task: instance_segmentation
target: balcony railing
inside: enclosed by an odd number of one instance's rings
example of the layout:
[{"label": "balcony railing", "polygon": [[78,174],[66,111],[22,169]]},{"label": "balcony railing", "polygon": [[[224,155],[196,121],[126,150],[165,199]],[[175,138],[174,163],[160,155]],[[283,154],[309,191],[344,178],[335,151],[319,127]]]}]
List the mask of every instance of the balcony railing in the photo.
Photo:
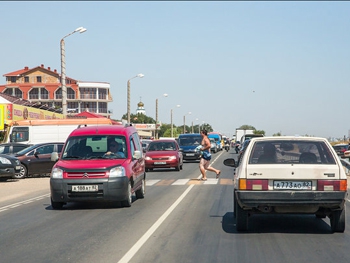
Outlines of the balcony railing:
[{"label": "balcony railing", "polygon": [[96,97],[96,94],[81,94],[80,97],[80,99],[96,99],[97,95]]}]

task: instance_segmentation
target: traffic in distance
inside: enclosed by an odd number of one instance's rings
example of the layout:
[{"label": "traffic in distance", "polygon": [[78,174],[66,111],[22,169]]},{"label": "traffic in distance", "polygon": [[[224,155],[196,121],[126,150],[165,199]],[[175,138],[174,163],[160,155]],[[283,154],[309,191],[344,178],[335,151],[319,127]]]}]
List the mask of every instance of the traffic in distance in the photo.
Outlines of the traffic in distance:
[{"label": "traffic in distance", "polygon": [[[242,150],[239,143],[223,137],[221,150],[217,149],[216,139],[211,140],[212,163],[222,171],[220,178],[216,179],[214,174],[208,174],[208,181],[199,180],[199,170],[200,152],[198,159],[180,160],[184,153],[179,139],[168,139],[150,140],[147,146],[143,148],[144,143],[132,125],[105,125],[91,127],[79,127],[69,134],[60,151],[56,149],[50,154],[51,172],[40,175],[49,176],[45,189],[50,193],[45,197],[46,209],[36,205],[36,213],[43,213],[42,218],[49,216],[52,222],[57,218],[67,218],[71,222],[83,220],[95,235],[79,242],[83,244],[97,239],[99,230],[108,239],[113,233],[119,238],[112,243],[121,248],[122,253],[101,254],[110,244],[104,244],[104,249],[81,252],[87,256],[104,258],[104,262],[110,262],[112,258],[122,262],[140,262],[160,262],[176,260],[170,254],[161,252],[158,248],[162,239],[154,238],[155,243],[150,238],[139,238],[146,241],[136,244],[140,247],[154,247],[145,254],[144,248],[137,252],[133,246],[132,237],[123,230],[128,225],[141,234],[148,232],[142,226],[150,220],[150,215],[157,215],[162,203],[167,202],[169,207],[177,200],[180,187],[187,187],[195,192],[183,200],[185,215],[172,212],[168,219],[177,228],[164,235],[173,237],[168,242],[167,249],[179,247],[186,258],[195,258],[203,262],[216,262],[217,253],[203,252],[199,243],[193,240],[191,249],[185,249],[184,245],[191,236],[206,233],[202,242],[215,247],[216,251],[227,258],[219,262],[231,262],[233,256],[245,247],[249,250],[255,246],[253,242],[247,247],[243,245],[252,238],[251,234],[258,233],[269,241],[269,233],[277,231],[283,235],[294,229],[300,234],[317,234],[319,240],[325,234],[340,233],[346,235],[346,206],[348,206],[346,171],[336,151],[325,139],[310,137],[287,137],[283,136],[269,137],[260,136],[247,139],[241,144],[246,147]],[[100,211],[110,214],[111,221],[105,225],[107,219],[100,215],[94,221],[103,223],[104,227],[95,225],[97,232],[83,219],[90,214]],[[46,179],[29,173],[25,180],[9,179],[5,182],[17,184],[23,181]],[[193,139],[192,144],[198,148],[201,142],[200,134],[194,134],[193,138],[185,137],[184,143],[190,146],[189,139]],[[77,252],[67,251],[63,258],[69,257],[79,262]],[[233,244],[236,237],[240,239],[234,252],[223,248]],[[222,227],[217,228],[214,222],[219,223],[215,210],[225,211],[220,217]],[[57,252],[49,250],[36,256],[36,260],[40,263],[41,256],[50,253],[57,256]],[[27,204],[13,206],[7,213],[11,214],[14,209],[24,209]],[[277,215],[289,215],[293,221],[293,229],[285,218]],[[19,243],[20,255],[29,251]],[[9,252],[3,254],[6,260],[15,259]],[[249,263],[249,252],[241,256]],[[265,255],[266,259],[259,262],[273,262],[270,257]],[[108,232],[101,230],[108,225],[112,227]],[[247,233],[249,236],[233,235],[236,233]],[[53,241],[56,245],[62,249],[62,245]],[[285,233],[284,225],[290,226]],[[260,237],[252,237],[261,242]],[[340,253],[337,259],[345,256]],[[59,213],[52,214],[55,209]],[[149,223],[149,231],[153,229]],[[54,259],[50,262],[60,262]],[[191,255],[195,250],[196,256]],[[231,237],[224,237],[229,233]],[[39,157],[42,153],[36,152]],[[117,220],[117,225],[113,224]]]},{"label": "traffic in distance", "polygon": [[[185,161],[199,161],[202,157],[199,149],[203,139],[201,134],[180,134],[178,138],[173,138],[154,140],[142,140],[133,125],[106,125],[102,121],[100,126],[81,127],[65,121],[56,132],[69,134],[65,142],[48,142],[31,145],[21,150],[18,146],[20,140],[26,143],[33,142],[29,138],[33,135],[33,141],[41,139],[29,131],[42,126],[15,126],[8,137],[17,140],[3,145],[2,150],[8,154],[1,158],[4,164],[13,166],[2,178],[22,179],[29,176],[42,175],[50,176],[51,204],[53,209],[61,209],[69,202],[82,202],[95,201],[120,202],[126,207],[132,206],[132,197],[145,198],[146,172],[151,172],[157,169],[173,168],[177,171],[183,170]],[[347,195],[347,177],[342,163],[337,155],[344,158],[349,147],[345,144],[331,145],[327,140],[313,137],[288,137],[284,136],[268,137],[245,130],[242,134],[236,129],[236,134],[240,140],[234,141],[218,133],[212,132],[207,135],[210,140],[210,151],[214,154],[225,149],[228,153],[232,146],[238,155],[236,159],[226,159],[223,164],[234,168],[233,176],[234,186],[233,192],[234,208],[237,231],[248,230],[248,218],[255,213],[286,213],[313,214],[322,218],[329,216],[333,232],[345,232],[345,202]],[[262,158],[267,156],[269,151],[271,155],[265,162]],[[51,125],[46,125],[45,129],[50,129]],[[20,151],[13,154],[14,148]],[[308,157],[305,162],[306,153]]]}]

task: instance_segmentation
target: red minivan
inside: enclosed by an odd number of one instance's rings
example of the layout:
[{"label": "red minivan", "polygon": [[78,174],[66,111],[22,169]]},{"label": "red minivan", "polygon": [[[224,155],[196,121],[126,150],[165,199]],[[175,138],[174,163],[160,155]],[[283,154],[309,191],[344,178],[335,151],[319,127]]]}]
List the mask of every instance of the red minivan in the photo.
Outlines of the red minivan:
[{"label": "red minivan", "polygon": [[[132,203],[132,195],[135,194],[137,198],[143,198],[145,194],[145,162],[139,136],[134,126],[129,125],[124,125],[92,126],[79,128],[75,129],[68,137],[59,157],[57,152],[52,154],[52,160],[57,161],[52,170],[50,178],[51,204],[53,209],[60,209],[69,202],[102,201],[121,202],[122,206],[130,207]],[[118,148],[116,153],[111,152],[109,148],[111,145]]]}]

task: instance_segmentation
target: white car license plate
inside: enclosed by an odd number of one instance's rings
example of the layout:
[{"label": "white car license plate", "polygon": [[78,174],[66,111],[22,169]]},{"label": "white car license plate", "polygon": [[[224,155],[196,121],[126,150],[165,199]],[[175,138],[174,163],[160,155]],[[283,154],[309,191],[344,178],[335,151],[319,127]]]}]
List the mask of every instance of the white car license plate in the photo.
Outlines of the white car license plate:
[{"label": "white car license plate", "polygon": [[187,156],[194,156],[196,154],[192,153],[188,153],[188,154],[185,155]]},{"label": "white car license plate", "polygon": [[158,163],[159,165],[162,164],[166,164],[166,162],[155,162],[153,163],[157,165]]},{"label": "white car license plate", "polygon": [[273,181],[274,189],[279,190],[279,189],[284,190],[311,190],[312,188],[312,182],[310,181]]},{"label": "white car license plate", "polygon": [[75,192],[94,192],[98,191],[98,185],[73,185],[72,187],[72,191]]},{"label": "white car license plate", "polygon": [[15,168],[16,170],[20,170],[21,168],[21,166],[16,166]]}]

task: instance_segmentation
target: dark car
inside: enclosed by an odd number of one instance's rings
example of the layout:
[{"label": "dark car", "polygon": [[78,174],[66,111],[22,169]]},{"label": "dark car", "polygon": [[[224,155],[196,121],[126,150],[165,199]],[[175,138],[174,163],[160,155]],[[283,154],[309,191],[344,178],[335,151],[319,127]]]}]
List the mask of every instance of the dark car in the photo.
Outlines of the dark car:
[{"label": "dark car", "polygon": [[169,139],[162,140],[157,140],[150,143],[147,149],[145,156],[145,163],[146,171],[152,170],[155,168],[175,168],[176,171],[180,171],[183,167],[183,155],[179,148],[178,144],[175,140]]},{"label": "dark car", "polygon": [[31,146],[31,144],[17,143],[2,143],[4,144],[0,144],[0,154],[7,154],[12,155],[30,146]]},{"label": "dark car", "polygon": [[201,144],[202,138],[200,134],[180,134],[178,138],[178,143],[181,151],[182,151],[184,160],[190,160],[199,161],[201,157],[200,152],[195,149]]},{"label": "dark car", "polygon": [[46,143],[36,144],[26,148],[23,150],[18,152],[14,156],[20,160],[21,164],[20,172],[14,176],[18,179],[22,179],[28,176],[35,175],[49,174],[52,168],[55,163],[51,159],[51,153],[54,152],[61,153],[64,143],[60,142],[53,142],[51,143]]},{"label": "dark car", "polygon": [[344,158],[344,152],[348,150],[349,150],[349,144],[337,144],[333,146],[333,147],[339,157],[340,156],[342,158]]},{"label": "dark car", "polygon": [[0,176],[1,180],[3,178],[7,179],[12,178],[16,178],[15,176],[20,170],[20,161],[15,157],[9,155],[1,154],[0,155]]}]

